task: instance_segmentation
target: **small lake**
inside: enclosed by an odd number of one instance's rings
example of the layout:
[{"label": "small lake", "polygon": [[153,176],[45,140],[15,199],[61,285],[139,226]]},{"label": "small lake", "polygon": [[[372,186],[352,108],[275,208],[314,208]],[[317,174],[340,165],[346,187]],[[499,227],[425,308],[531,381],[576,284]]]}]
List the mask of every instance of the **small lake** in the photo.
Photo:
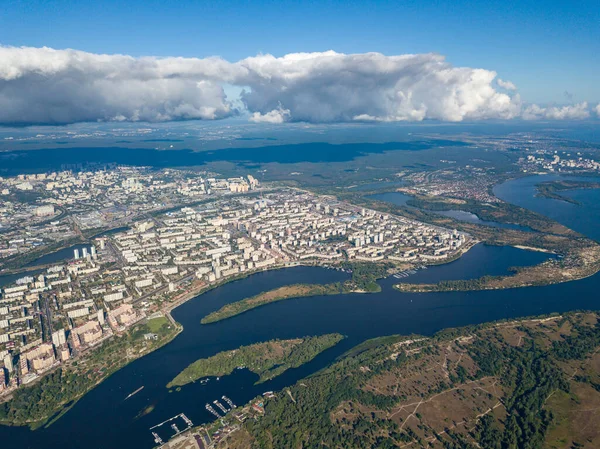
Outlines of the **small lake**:
[{"label": "small lake", "polygon": [[[514,224],[482,220],[475,214],[466,211],[460,210],[434,211],[424,209],[420,209],[427,212],[445,216],[451,218],[461,221],[482,225],[508,229],[513,229],[525,231],[532,231],[528,228]],[[408,201],[414,197],[400,192],[387,192],[385,193],[371,195],[368,197],[377,200],[387,202],[400,206],[412,207],[407,204]]]}]

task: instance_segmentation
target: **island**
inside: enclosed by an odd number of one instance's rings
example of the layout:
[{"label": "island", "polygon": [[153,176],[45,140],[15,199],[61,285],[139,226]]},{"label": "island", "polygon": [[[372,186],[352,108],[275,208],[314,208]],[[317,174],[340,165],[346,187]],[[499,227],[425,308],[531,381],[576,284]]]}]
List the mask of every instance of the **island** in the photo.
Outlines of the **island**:
[{"label": "island", "polygon": [[233,449],[297,447],[316,447],[347,448],[361,447],[369,448],[428,447],[434,449],[569,448],[595,448],[600,446],[600,416],[596,411],[600,402],[600,315],[593,311],[490,323],[457,329],[443,330],[432,336],[389,336],[369,340],[350,350],[327,368],[279,392],[269,392],[234,410],[223,420],[193,429],[181,439],[200,435],[216,439],[215,447]]},{"label": "island", "polygon": [[167,384],[167,388],[183,386],[204,377],[224,376],[231,373],[237,368],[246,368],[260,376],[257,383],[261,383],[276,377],[291,368],[296,368],[308,362],[324,351],[336,345],[345,337],[340,334],[334,333],[320,336],[307,337],[285,340],[273,340],[241,347],[235,350],[222,352],[206,359],[201,359],[191,364]]},{"label": "island", "polygon": [[342,294],[347,293],[370,293],[379,292],[380,288],[376,280],[386,276],[395,265],[388,263],[347,263],[336,266],[336,268],[351,272],[353,277],[344,283],[317,284],[296,284],[285,286],[258,294],[258,295],[228,304],[204,317],[201,321],[202,324],[214,323],[271,303],[293,298]]},{"label": "island", "polygon": [[579,205],[578,201],[565,195],[561,195],[562,192],[580,189],[596,189],[600,188],[600,182],[592,182],[572,180],[557,180],[544,182],[537,185],[537,191],[539,196],[551,199],[553,199]]}]

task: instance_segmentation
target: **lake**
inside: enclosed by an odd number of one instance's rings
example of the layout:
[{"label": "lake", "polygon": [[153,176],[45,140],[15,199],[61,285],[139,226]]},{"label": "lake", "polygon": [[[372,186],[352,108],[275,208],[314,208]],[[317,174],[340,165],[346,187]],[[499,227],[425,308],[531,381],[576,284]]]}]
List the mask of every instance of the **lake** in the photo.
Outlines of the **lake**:
[{"label": "lake", "polygon": [[[492,221],[481,220],[477,215],[466,211],[460,210],[437,211],[421,209],[428,212],[438,214],[461,221],[482,225],[508,229],[513,229],[527,231],[532,231],[529,228],[509,223],[503,223]],[[370,195],[369,198],[394,204],[400,206],[412,207],[407,204],[408,201],[414,197],[400,192],[387,192],[385,193]]]}]

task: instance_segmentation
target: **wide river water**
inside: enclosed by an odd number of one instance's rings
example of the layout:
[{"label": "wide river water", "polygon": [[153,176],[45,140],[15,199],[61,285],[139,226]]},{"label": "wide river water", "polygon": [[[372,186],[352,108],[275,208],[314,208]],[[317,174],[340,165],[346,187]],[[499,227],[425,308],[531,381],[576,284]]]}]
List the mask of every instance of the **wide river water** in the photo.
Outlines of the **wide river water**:
[{"label": "wide river water", "polygon": [[[348,274],[310,266],[261,273],[226,285],[197,297],[174,310],[173,316],[185,329],[173,342],[123,368],[81,399],[74,407],[52,426],[34,432],[22,427],[0,427],[0,440],[8,447],[33,448],[151,448],[154,442],[149,428],[183,411],[196,425],[213,419],[205,409],[205,404],[226,395],[239,405],[265,391],[280,389],[324,367],[348,349],[369,338],[393,334],[415,334],[430,335],[441,329],[504,319],[580,309],[599,309],[597,293],[600,289],[600,274],[575,282],[550,286],[496,291],[411,294],[397,292],[391,288],[398,280],[391,277],[381,281],[382,292],[374,294],[357,294],[293,299],[258,308],[228,320],[208,325],[200,325],[201,318],[225,304],[283,285],[301,282],[326,283],[345,279]],[[204,384],[195,383],[171,392],[164,386],[193,360],[244,345],[276,338],[289,338],[338,332],[348,337],[337,346],[326,351],[304,366],[286,372],[274,380],[255,386],[257,376],[245,370],[237,370],[231,375]],[[488,274],[504,274],[509,267],[536,264],[547,258],[547,254],[519,250],[514,248],[477,245],[460,259],[452,263],[423,270],[402,280],[406,282],[433,282],[446,279],[466,279]],[[583,205],[565,209],[564,217],[553,217],[584,232],[585,226],[577,221],[577,216],[585,213],[587,201],[600,205],[599,191],[585,191]],[[513,195],[520,201],[531,201],[530,209],[543,199],[533,197],[533,190],[523,189],[532,180],[524,178],[500,187],[503,196]],[[158,433],[166,440],[172,432],[167,424]],[[147,406],[154,406],[154,410],[146,416],[135,418]],[[126,401],[125,396],[142,386],[143,390]]]}]

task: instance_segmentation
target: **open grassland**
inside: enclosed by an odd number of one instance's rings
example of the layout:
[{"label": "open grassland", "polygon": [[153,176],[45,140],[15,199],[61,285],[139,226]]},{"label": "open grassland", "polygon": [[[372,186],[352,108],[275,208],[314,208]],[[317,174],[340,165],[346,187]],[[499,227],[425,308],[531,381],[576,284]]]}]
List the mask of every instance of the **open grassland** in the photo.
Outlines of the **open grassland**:
[{"label": "open grassland", "polygon": [[292,386],[288,394],[280,393],[265,402],[265,415],[245,423],[240,432],[244,446],[236,446],[232,438],[228,443],[231,449],[239,447],[272,448],[288,447],[345,449],[356,448],[393,448],[406,447],[444,449],[563,449],[600,447],[600,326],[597,313],[578,313],[539,319],[495,323],[467,328],[442,331],[433,337],[388,337],[366,342],[348,353],[328,368]]}]

